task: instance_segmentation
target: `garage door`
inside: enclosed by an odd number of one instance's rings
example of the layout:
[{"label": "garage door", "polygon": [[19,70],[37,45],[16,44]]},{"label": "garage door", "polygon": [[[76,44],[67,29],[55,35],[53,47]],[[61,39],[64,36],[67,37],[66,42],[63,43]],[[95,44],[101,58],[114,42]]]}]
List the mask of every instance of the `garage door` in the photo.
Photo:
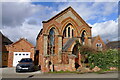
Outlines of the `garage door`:
[{"label": "garage door", "polygon": [[14,67],[18,64],[18,60],[19,61],[23,58],[30,58],[30,52],[14,52],[13,61],[13,65]]}]

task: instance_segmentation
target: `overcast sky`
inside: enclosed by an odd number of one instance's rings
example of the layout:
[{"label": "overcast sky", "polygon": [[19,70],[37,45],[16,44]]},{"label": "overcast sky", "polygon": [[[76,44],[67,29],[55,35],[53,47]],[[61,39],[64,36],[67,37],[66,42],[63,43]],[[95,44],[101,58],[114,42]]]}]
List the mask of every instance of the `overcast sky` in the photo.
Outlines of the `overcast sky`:
[{"label": "overcast sky", "polygon": [[20,39],[18,38],[25,38],[29,41],[35,45],[36,41],[36,38],[39,32],[42,27],[42,21],[48,20],[49,19],[55,15],[69,6],[72,6],[75,11],[92,27],[92,35],[93,37],[99,35],[101,36],[105,43],[106,39],[107,39],[111,41],[115,41],[118,40],[118,2],[66,2],[44,2],[22,2],[22,0],[19,2],[3,2],[2,5],[2,26],[0,26],[0,31],[11,40],[15,42],[16,41]]}]

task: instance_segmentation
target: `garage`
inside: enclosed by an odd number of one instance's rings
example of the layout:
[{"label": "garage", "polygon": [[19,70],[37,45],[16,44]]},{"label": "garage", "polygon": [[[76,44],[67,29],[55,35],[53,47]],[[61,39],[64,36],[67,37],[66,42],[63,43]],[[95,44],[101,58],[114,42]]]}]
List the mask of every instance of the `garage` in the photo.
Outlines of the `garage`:
[{"label": "garage", "polygon": [[18,61],[19,61],[23,58],[30,58],[30,52],[14,52],[13,64],[14,68],[18,63]]},{"label": "garage", "polygon": [[8,46],[8,67],[14,67],[18,64],[18,60],[19,61],[23,58],[32,58],[34,62],[34,47],[31,43],[26,40],[28,39],[20,38],[21,39],[17,41]]}]

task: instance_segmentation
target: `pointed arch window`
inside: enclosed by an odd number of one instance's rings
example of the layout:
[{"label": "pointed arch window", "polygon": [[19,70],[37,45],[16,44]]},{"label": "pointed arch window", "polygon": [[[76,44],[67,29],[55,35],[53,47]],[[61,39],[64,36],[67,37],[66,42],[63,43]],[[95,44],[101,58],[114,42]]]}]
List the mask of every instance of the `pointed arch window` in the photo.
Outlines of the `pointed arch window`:
[{"label": "pointed arch window", "polygon": [[65,37],[69,38],[74,37],[74,29],[72,24],[70,23],[68,24],[67,24],[63,32],[63,37]]},{"label": "pointed arch window", "polygon": [[53,29],[51,29],[49,33],[50,41],[50,46],[53,46],[54,44],[54,34],[55,34]]},{"label": "pointed arch window", "polygon": [[54,54],[55,46],[55,35],[54,28],[50,29],[50,31],[48,37],[48,54]]},{"label": "pointed arch window", "polygon": [[83,46],[85,42],[84,43],[85,39],[85,35],[86,31],[84,30],[81,35],[81,39]]}]

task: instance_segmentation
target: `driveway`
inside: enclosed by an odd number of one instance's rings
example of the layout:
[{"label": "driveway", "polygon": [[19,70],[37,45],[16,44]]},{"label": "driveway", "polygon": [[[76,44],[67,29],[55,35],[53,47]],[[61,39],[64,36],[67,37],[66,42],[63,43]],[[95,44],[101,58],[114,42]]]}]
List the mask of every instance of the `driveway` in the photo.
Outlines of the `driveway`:
[{"label": "driveway", "polygon": [[15,68],[13,67],[11,68],[1,68],[2,72],[2,78],[26,78],[32,75],[38,74],[42,74],[41,73],[40,71],[30,72],[24,72],[16,73]]},{"label": "driveway", "polygon": [[41,71],[31,72],[27,72],[17,73],[15,72],[15,68],[2,68],[2,78],[118,78],[118,73],[116,72],[111,72],[103,74],[93,73],[78,74],[74,73],[42,73]]}]

